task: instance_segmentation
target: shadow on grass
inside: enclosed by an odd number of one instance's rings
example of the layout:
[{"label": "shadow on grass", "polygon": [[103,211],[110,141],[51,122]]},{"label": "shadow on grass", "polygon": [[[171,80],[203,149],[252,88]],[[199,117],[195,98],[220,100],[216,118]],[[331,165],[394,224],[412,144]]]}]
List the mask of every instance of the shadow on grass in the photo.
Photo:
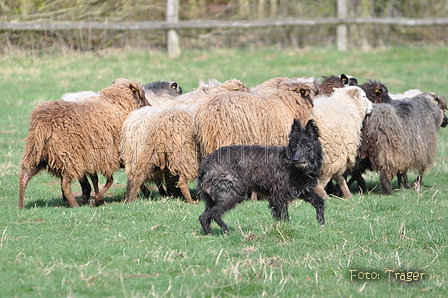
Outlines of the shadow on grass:
[{"label": "shadow on grass", "polygon": [[[31,200],[26,203],[24,208],[29,209],[33,208],[56,207],[65,207],[70,208],[65,200],[61,196],[48,199],[38,198],[40,199]],[[146,196],[140,191],[136,200],[147,200],[156,201],[164,199],[182,200],[185,201],[184,197],[172,197],[174,196],[166,197],[162,197],[157,190],[152,189],[150,195]],[[107,204],[118,203],[124,203],[125,193],[111,194],[106,193],[102,200]],[[81,194],[77,193],[75,198],[80,206],[89,205],[82,203]],[[196,191],[195,187],[194,189],[189,188],[193,199],[197,201],[198,200]],[[92,195],[89,199],[93,199]]]}]

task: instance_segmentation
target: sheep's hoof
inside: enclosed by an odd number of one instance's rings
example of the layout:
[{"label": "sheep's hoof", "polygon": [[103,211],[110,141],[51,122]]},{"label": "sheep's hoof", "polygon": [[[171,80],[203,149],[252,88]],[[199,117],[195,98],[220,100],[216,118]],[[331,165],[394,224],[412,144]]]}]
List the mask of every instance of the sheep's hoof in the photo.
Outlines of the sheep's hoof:
[{"label": "sheep's hoof", "polygon": [[101,205],[106,205],[106,204],[102,199],[98,201],[94,200],[96,199],[93,199],[89,200],[89,206],[92,207],[97,207]]}]

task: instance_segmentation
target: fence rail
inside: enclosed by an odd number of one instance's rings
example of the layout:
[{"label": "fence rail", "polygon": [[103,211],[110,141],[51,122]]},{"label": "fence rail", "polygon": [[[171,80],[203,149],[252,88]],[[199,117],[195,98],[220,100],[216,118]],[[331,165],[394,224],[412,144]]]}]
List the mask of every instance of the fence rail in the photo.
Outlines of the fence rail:
[{"label": "fence rail", "polygon": [[428,19],[408,18],[382,18],[378,17],[374,18],[346,18],[330,17],[328,18],[306,19],[287,18],[283,19],[243,20],[224,21],[216,20],[209,20],[193,21],[181,20],[173,22],[163,21],[141,22],[50,22],[0,22],[0,30],[21,31],[45,31],[68,30],[95,29],[93,30],[144,30],[148,31],[153,30],[186,29],[202,29],[225,28],[249,28],[272,27],[295,26],[335,25],[369,24],[384,25],[419,26],[448,25],[448,18],[432,18]]}]

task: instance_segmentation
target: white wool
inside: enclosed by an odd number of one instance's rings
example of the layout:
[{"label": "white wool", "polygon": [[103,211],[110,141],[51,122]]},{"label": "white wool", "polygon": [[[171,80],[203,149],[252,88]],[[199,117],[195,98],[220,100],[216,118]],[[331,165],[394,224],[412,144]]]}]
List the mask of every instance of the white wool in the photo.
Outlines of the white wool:
[{"label": "white wool", "polygon": [[393,100],[406,99],[408,99],[418,95],[422,93],[424,93],[418,89],[411,89],[404,92],[405,93],[389,94],[389,95]]},{"label": "white wool", "polygon": [[83,101],[92,97],[96,97],[100,95],[99,94],[98,92],[90,91],[80,91],[82,92],[68,93],[67,93],[61,96],[61,98],[62,100],[75,102],[79,101]]}]

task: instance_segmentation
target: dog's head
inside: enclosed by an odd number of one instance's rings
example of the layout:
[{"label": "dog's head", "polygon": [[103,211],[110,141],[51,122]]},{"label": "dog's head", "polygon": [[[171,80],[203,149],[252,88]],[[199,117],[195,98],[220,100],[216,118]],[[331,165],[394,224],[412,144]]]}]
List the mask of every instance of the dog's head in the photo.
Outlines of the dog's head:
[{"label": "dog's head", "polygon": [[309,120],[305,126],[303,127],[298,119],[294,119],[289,137],[289,142],[287,148],[287,157],[290,163],[294,165],[297,168],[305,172],[309,175],[318,176],[321,168],[323,156],[321,144],[319,140],[319,132],[318,128],[313,120]]}]

